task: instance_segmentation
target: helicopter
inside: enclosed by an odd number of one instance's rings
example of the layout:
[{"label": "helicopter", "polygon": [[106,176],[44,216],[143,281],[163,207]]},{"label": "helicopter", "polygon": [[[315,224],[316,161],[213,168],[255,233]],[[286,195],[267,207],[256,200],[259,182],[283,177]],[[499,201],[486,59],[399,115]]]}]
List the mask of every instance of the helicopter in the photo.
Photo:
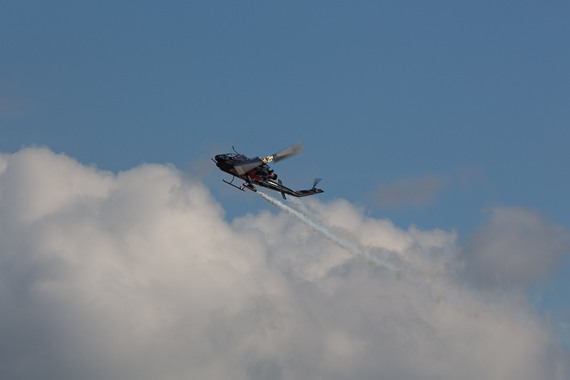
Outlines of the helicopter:
[{"label": "helicopter", "polygon": [[[312,188],[307,190],[293,190],[283,185],[274,170],[269,167],[267,163],[274,162],[276,163],[282,160],[301,153],[304,148],[302,144],[297,144],[266,157],[261,157],[249,158],[244,155],[237,152],[232,145],[233,153],[219,154],[212,158],[218,168],[232,176],[232,181],[227,181],[222,179],[223,182],[245,192],[245,188],[257,193],[256,185],[270,189],[281,193],[283,199],[286,199],[286,194],[297,197],[303,197],[315,194],[322,193],[323,189],[315,188],[321,179],[319,178],[315,179]],[[245,181],[240,187],[232,182],[237,177]]]}]

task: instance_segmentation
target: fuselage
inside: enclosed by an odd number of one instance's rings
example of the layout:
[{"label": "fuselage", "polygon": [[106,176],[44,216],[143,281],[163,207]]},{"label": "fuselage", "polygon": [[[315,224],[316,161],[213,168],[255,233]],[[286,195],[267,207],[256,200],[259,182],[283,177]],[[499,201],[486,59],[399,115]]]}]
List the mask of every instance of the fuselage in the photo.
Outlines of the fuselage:
[{"label": "fuselage", "polygon": [[[249,184],[253,183],[257,184],[261,181],[269,179],[276,179],[277,175],[258,157],[251,159],[243,155],[230,154],[222,154],[216,155],[214,159],[218,168],[223,171],[229,174],[240,178],[244,180]],[[241,164],[245,166],[250,165],[253,167],[248,170],[239,170]]]},{"label": "fuselage", "polygon": [[231,181],[222,180],[226,183],[242,191],[247,188],[255,192],[257,191],[254,185],[257,185],[280,192],[284,199],[286,194],[297,197],[301,197],[321,193],[324,191],[316,188],[317,180],[314,183],[312,189],[295,191],[283,185],[281,181],[277,179],[277,175],[266,163],[273,161],[274,156],[249,158],[240,154],[227,153],[216,155],[213,159],[219,169],[233,176],[241,179],[245,181],[242,186],[233,185],[233,177]]}]

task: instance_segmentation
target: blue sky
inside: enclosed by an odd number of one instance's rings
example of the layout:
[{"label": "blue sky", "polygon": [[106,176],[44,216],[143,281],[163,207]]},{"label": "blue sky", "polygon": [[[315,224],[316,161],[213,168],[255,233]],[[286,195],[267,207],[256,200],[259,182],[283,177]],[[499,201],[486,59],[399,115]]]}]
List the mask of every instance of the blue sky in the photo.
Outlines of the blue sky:
[{"label": "blue sky", "polygon": [[[87,5],[74,3],[15,2],[4,6],[2,23],[3,77],[0,89],[3,101],[1,149],[11,152],[30,144],[44,145],[105,169],[117,171],[145,162],[173,163],[182,169],[198,158],[235,147],[249,155],[266,155],[301,140],[307,147],[305,156],[281,165],[281,173],[299,186],[311,182],[313,175],[326,178],[327,197],[341,197],[362,203],[374,188],[406,176],[417,178],[430,174],[453,178],[440,190],[449,192],[428,209],[398,211],[390,215],[402,224],[417,223],[426,227],[472,227],[482,206],[494,202],[535,208],[564,223],[569,223],[565,195],[570,193],[570,184],[564,170],[567,160],[568,123],[569,54],[565,48],[570,33],[567,23],[568,7],[564,2],[546,7],[530,2],[478,2],[474,4],[401,2],[328,2],[275,4],[188,2],[122,4],[100,2]],[[465,173],[477,174],[464,193],[450,190]]]},{"label": "blue sky", "polygon": [[[231,151],[232,144],[245,155],[267,155],[299,141],[305,143],[305,154],[274,167],[286,184],[298,189],[310,185],[314,177],[323,177],[321,200],[345,199],[377,218],[387,217],[400,227],[456,229],[462,242],[483,222],[488,207],[524,207],[566,228],[570,225],[569,129],[570,115],[570,6],[569,2],[491,1],[465,2],[448,1],[266,2],[239,1],[203,2],[135,2],[13,1],[0,5],[0,152],[13,153],[27,146],[40,145],[73,157],[82,163],[118,173],[143,163],[171,163],[203,181],[231,219],[269,207],[255,196],[234,191],[221,182],[222,175],[207,160],[216,153]],[[566,259],[565,266],[534,289],[539,306],[568,317],[570,265]],[[389,194],[410,194],[389,202]]]}]

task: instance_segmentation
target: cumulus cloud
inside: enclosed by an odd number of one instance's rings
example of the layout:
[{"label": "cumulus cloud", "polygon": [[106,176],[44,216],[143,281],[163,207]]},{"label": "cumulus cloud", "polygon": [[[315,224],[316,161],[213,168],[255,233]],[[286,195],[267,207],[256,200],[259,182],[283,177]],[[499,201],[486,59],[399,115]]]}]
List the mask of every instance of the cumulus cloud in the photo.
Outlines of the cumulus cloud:
[{"label": "cumulus cloud", "polygon": [[345,200],[325,204],[313,199],[304,204],[318,220],[338,236],[354,242],[372,254],[391,258],[417,280],[400,277],[388,269],[357,259],[284,213],[265,211],[227,221],[221,207],[203,184],[166,165],[145,165],[116,174],[100,171],[40,147],[0,156],[0,375],[3,379],[72,378],[171,379],[188,378],[275,379],[321,378],[398,379],[567,379],[566,353],[555,344],[550,328],[523,299],[483,296],[474,289],[457,286],[454,281],[459,252],[454,233],[440,230],[399,229],[389,221],[370,218]]},{"label": "cumulus cloud", "polygon": [[446,177],[435,175],[427,175],[419,178],[403,177],[391,183],[385,184],[379,187],[370,197],[371,202],[376,205],[382,207],[422,206],[430,204],[434,199],[438,192],[447,182]]}]

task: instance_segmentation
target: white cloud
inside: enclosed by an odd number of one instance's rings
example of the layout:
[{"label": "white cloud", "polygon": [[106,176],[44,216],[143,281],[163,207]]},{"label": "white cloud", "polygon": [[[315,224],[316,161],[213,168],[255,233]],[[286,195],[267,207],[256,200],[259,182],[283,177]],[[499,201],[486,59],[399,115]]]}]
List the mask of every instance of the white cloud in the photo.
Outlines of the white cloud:
[{"label": "white cloud", "polygon": [[501,207],[490,210],[488,219],[479,229],[474,232],[464,251],[467,272],[477,283],[495,286],[512,287],[528,286],[547,276],[562,263],[564,258],[570,250],[570,233],[564,226],[556,224],[537,213],[526,209]]},{"label": "white cloud", "polygon": [[344,200],[326,204],[313,199],[305,204],[338,235],[358,243],[376,255],[394,255],[396,262],[416,277],[414,282],[353,257],[287,215],[263,212],[226,222],[223,210],[201,183],[168,166],[146,165],[115,175],[82,165],[64,155],[57,155],[46,149],[30,148],[0,158],[0,229],[0,375],[3,379],[70,378],[174,379],[187,378],[275,379],[321,378],[461,379],[567,379],[566,354],[554,342],[550,329],[523,299],[484,297],[476,291],[455,286],[453,281],[458,249],[454,232],[402,230],[385,220],[372,219]]}]

